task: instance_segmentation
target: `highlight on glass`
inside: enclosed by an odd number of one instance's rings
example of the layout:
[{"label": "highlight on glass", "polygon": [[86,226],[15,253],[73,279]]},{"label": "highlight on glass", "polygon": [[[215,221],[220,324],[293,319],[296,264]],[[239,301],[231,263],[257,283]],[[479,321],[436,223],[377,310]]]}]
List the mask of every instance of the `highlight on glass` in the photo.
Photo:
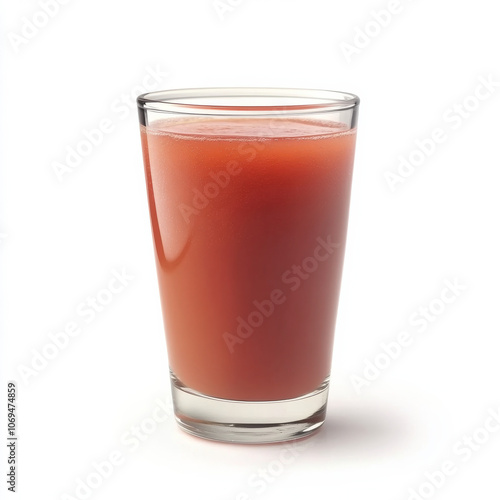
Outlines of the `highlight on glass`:
[{"label": "highlight on glass", "polygon": [[220,441],[247,443],[279,442],[304,437],[318,430],[325,420],[334,333],[346,240],[359,99],[353,94],[335,91],[268,88],[209,88],[159,91],[139,96],[137,100],[150,216],[167,347],[175,416],[181,428],[194,435]]}]

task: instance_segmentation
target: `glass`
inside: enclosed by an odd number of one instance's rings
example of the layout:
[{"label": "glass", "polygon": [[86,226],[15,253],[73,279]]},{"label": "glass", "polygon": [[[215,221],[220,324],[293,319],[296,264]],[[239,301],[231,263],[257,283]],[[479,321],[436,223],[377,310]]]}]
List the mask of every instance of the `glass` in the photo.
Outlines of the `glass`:
[{"label": "glass", "polygon": [[191,434],[218,441],[264,443],[297,439],[316,431],[325,420],[334,332],[346,236],[359,100],[355,95],[332,91],[262,88],[211,88],[153,92],[138,97],[143,155],[160,293],[165,328],[175,415],[180,427]]}]

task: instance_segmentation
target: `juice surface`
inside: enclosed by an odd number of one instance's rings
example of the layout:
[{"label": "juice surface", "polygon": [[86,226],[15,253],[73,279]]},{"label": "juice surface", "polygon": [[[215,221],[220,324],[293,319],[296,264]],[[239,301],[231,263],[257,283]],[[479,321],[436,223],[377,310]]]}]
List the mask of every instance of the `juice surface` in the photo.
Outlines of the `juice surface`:
[{"label": "juice surface", "polygon": [[159,121],[141,129],[149,201],[170,367],[183,384],[206,395],[228,399],[261,401],[294,398],[315,390],[330,373],[331,354],[346,235],[355,138],[355,132],[338,123],[297,119],[235,118],[191,118]]}]

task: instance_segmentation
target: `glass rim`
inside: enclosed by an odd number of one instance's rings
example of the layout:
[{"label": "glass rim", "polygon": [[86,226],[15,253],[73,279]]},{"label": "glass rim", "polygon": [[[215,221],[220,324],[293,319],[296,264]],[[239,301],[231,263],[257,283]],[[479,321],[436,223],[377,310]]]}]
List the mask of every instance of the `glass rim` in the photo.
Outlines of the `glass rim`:
[{"label": "glass rim", "polygon": [[[260,87],[207,87],[198,88],[174,89],[150,92],[142,94],[137,97],[138,108],[145,111],[153,111],[167,113],[198,115],[240,116],[305,114],[335,112],[355,109],[359,104],[360,100],[358,96],[348,92],[328,90],[296,88]],[[244,99],[269,99],[272,104],[240,104]],[[217,102],[216,101],[228,100],[228,104]],[[211,98],[215,103],[207,103]]]}]

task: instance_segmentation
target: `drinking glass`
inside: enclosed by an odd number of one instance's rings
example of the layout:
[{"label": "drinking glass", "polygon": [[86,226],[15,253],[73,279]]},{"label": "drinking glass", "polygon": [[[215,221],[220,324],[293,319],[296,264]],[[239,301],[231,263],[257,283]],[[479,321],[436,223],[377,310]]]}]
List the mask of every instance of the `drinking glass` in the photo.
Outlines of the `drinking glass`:
[{"label": "drinking glass", "polygon": [[137,97],[150,216],[169,361],[174,409],[179,427],[192,434],[213,440],[246,443],[267,443],[301,438],[317,430],[325,420],[334,332],[346,238],[359,97],[345,92],[278,88],[204,88],[153,92]]}]

